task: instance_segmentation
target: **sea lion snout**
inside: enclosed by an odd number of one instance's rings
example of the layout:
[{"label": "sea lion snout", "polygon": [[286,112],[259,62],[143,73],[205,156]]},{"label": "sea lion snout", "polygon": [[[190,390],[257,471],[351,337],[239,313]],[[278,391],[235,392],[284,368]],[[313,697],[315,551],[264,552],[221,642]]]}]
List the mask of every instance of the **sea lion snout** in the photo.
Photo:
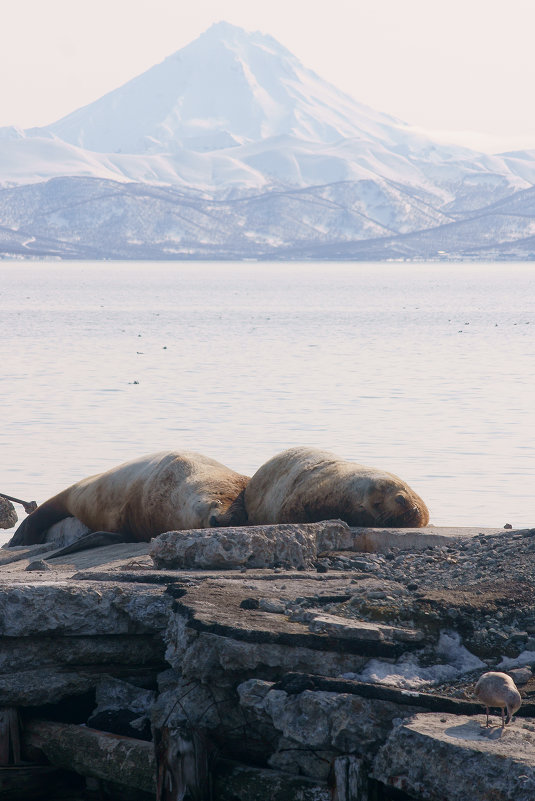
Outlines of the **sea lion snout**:
[{"label": "sea lion snout", "polygon": [[397,481],[395,486],[383,486],[382,490],[383,492],[382,514],[380,516],[382,522],[387,524],[411,527],[419,527],[427,525],[429,521],[429,514],[426,506],[423,502],[409,486],[401,489]]}]

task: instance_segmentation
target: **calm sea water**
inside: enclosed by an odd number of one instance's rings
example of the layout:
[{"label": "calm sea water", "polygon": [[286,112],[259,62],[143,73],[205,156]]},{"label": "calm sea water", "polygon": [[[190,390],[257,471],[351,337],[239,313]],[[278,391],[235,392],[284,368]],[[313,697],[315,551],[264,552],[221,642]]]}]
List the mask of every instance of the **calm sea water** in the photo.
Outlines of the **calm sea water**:
[{"label": "calm sea water", "polygon": [[[169,448],[197,450],[249,475],[275,453],[298,443],[327,448],[348,459],[379,467],[404,477],[427,502],[434,525],[535,526],[534,370],[535,366],[535,264],[474,264],[54,263],[3,263],[0,267],[1,440],[0,491],[39,502],[80,478],[143,454]],[[0,532],[0,542],[11,533]]]}]

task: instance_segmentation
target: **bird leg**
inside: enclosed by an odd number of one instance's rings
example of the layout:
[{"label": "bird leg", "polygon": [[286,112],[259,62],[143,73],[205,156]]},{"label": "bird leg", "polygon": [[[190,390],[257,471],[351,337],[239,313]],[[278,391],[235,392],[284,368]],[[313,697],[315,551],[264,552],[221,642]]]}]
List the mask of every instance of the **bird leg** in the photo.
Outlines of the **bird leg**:
[{"label": "bird leg", "polygon": [[504,707],[501,707],[502,728],[503,730],[505,726],[505,720]]},{"label": "bird leg", "polygon": [[486,726],[488,729],[489,725],[489,710],[490,712],[488,705],[486,708]]}]

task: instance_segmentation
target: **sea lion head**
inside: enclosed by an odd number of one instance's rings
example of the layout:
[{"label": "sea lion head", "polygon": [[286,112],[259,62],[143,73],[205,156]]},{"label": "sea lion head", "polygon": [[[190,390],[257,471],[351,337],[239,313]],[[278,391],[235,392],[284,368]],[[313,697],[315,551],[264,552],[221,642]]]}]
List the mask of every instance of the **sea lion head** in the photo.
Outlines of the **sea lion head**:
[{"label": "sea lion head", "polygon": [[429,522],[429,512],[424,502],[405,482],[393,475],[385,474],[370,480],[369,486],[361,501],[363,509],[369,514],[377,526],[419,527],[426,526]]},{"label": "sea lion head", "polygon": [[341,459],[330,452],[301,446],[289,449],[273,457],[256,471],[245,489],[245,504],[249,524],[254,525],[280,523],[306,523],[339,518],[356,527],[423,527],[429,522],[429,513],[423,500],[399,477],[376,468]]},{"label": "sea lion head", "polygon": [[230,503],[218,500],[212,503],[208,515],[208,527],[219,527],[242,526],[247,523],[247,515],[244,501],[245,487],[236,498]]}]

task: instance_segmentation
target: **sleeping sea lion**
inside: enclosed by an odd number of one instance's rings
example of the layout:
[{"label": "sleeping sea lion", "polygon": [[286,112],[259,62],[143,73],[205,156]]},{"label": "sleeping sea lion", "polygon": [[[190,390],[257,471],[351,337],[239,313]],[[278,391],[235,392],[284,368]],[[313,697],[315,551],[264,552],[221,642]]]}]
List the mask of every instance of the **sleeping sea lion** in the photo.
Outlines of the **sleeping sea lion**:
[{"label": "sleeping sea lion", "polygon": [[242,498],[248,478],[212,459],[193,452],[165,451],[132,460],[99,474],[81,480],[43,503],[23,521],[10,541],[9,546],[36,544],[44,541],[47,529],[53,524],[69,516],[74,516],[91,529],[122,533],[125,539],[136,541],[147,541],[165,531],[216,526],[242,525],[247,521]]},{"label": "sleeping sea lion", "polygon": [[295,447],[278,454],[262,466],[251,478],[245,491],[245,505],[249,524],[316,522],[327,519],[340,518],[352,526],[409,527],[422,527],[429,523],[429,514],[425,503],[403,480],[390,473],[344,460],[329,452],[306,447]]}]

